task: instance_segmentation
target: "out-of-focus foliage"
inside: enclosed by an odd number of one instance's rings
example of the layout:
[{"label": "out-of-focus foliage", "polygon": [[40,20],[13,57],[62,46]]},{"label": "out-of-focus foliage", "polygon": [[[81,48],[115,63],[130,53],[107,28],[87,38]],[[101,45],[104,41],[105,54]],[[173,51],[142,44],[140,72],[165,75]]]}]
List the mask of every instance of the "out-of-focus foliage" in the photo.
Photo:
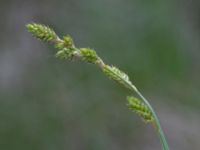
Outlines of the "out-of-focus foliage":
[{"label": "out-of-focus foliage", "polygon": [[129,92],[116,84],[106,79],[99,70],[91,65],[77,62],[71,63],[59,61],[54,58],[56,52],[51,48],[34,39],[26,32],[25,25],[31,21],[47,24],[54,28],[59,35],[66,34],[71,34],[80,47],[88,46],[95,49],[102,58],[109,64],[117,65],[129,75],[134,84],[138,86],[154,105],[157,111],[167,135],[171,149],[189,149],[198,150],[200,146],[198,141],[200,134],[198,128],[200,121],[198,116],[200,104],[200,82],[199,78],[200,70],[200,47],[199,43],[200,37],[199,19],[200,1],[168,1],[110,0],[74,1],[70,0],[14,1],[0,1],[0,25],[1,29],[0,42],[0,149],[9,150],[17,149],[42,150],[102,150],[109,149],[122,150],[143,149],[154,150],[161,149],[156,134],[151,131],[151,127],[145,127],[138,117],[130,112],[126,106],[126,101],[124,96]]}]

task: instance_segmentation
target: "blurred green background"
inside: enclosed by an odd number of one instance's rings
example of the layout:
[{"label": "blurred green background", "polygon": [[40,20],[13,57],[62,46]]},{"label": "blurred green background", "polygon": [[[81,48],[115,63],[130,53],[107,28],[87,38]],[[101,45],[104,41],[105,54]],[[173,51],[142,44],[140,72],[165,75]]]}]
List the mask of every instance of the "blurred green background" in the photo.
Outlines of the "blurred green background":
[{"label": "blurred green background", "polygon": [[94,48],[97,52],[106,62],[117,66],[128,74],[133,82],[150,101],[157,112],[172,150],[200,150],[200,144],[200,119],[199,115],[200,101],[200,82],[199,78],[200,72],[200,0],[191,1],[183,0],[100,0],[39,0],[32,1],[26,0],[0,0],[0,25],[1,29],[0,38],[0,150],[7,150],[162,150],[158,138],[152,127],[143,123],[139,117],[126,108],[126,95],[132,94],[127,90],[109,80],[95,66],[78,62],[66,62],[55,59],[55,49],[33,38],[25,29],[26,24],[32,22],[42,23],[51,26],[61,37],[68,33],[73,37],[77,46]]}]

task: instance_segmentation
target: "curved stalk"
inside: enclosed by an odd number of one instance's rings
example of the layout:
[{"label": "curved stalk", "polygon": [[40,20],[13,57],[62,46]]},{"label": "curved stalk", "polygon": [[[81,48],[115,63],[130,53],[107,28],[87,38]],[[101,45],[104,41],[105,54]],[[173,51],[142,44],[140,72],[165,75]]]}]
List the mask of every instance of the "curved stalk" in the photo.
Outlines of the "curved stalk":
[{"label": "curved stalk", "polygon": [[134,88],[132,89],[135,93],[136,91],[136,93],[148,107],[150,109],[155,120],[156,125],[158,134],[159,134],[159,136],[163,149],[164,150],[169,150],[169,147],[167,142],[166,139],[165,135],[162,128],[160,124],[160,122],[154,110],[150,104],[146,99],[137,89]]}]

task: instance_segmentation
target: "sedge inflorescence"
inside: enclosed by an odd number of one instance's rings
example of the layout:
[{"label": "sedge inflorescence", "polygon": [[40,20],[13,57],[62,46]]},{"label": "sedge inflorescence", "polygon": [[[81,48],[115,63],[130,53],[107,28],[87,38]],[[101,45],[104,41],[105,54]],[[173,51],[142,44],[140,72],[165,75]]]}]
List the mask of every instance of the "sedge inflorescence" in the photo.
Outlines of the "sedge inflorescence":
[{"label": "sedge inflorescence", "polygon": [[27,29],[33,36],[42,41],[47,42],[54,44],[54,47],[58,50],[56,54],[55,55],[58,59],[65,60],[71,60],[76,59],[97,65],[107,77],[119,83],[125,87],[135,92],[140,98],[140,99],[130,96],[127,97],[129,109],[133,111],[137,114],[147,123],[152,123],[156,125],[157,126],[157,130],[164,150],[169,150],[168,144],[167,143],[163,132],[156,114],[155,113],[153,109],[149,103],[142,95],[132,83],[129,78],[127,74],[120,70],[116,67],[105,64],[102,59],[98,56],[95,50],[88,48],[77,48],[74,44],[73,39],[68,35],[64,36],[61,40],[58,36],[50,27],[40,24],[35,23],[31,23],[26,25]]}]

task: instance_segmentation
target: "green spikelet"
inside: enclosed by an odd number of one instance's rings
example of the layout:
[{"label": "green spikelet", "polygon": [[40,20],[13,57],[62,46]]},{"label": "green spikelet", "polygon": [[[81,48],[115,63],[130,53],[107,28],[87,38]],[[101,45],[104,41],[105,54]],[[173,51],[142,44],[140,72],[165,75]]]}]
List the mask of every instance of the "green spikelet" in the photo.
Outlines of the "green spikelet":
[{"label": "green spikelet", "polygon": [[111,79],[125,86],[126,87],[131,89],[133,87],[129,86],[132,85],[131,81],[129,79],[128,75],[123,72],[117,68],[113,66],[105,65],[103,68],[103,72]]},{"label": "green spikelet", "polygon": [[63,48],[63,49],[58,51],[55,56],[60,59],[63,60],[68,59],[72,59],[74,50],[72,49]]},{"label": "green spikelet", "polygon": [[150,110],[149,109],[143,102],[136,98],[131,96],[129,96],[127,97],[128,103],[128,105],[129,109],[135,112],[141,117],[142,117],[142,118],[146,123],[153,122],[154,120],[154,118]]},{"label": "green spikelet", "polygon": [[87,48],[80,48],[80,53],[82,57],[83,60],[88,62],[91,63],[96,63],[98,59],[98,57],[95,51],[91,49]]},{"label": "green spikelet", "polygon": [[74,43],[72,38],[70,38],[72,37],[68,35],[63,37],[64,45],[66,47],[70,48],[74,47]]},{"label": "green spikelet", "polygon": [[56,33],[50,28],[46,26],[41,24],[31,23],[32,24],[27,24],[26,26],[29,32],[32,33],[33,36],[43,41],[48,42],[49,42],[56,39],[57,37]]}]

